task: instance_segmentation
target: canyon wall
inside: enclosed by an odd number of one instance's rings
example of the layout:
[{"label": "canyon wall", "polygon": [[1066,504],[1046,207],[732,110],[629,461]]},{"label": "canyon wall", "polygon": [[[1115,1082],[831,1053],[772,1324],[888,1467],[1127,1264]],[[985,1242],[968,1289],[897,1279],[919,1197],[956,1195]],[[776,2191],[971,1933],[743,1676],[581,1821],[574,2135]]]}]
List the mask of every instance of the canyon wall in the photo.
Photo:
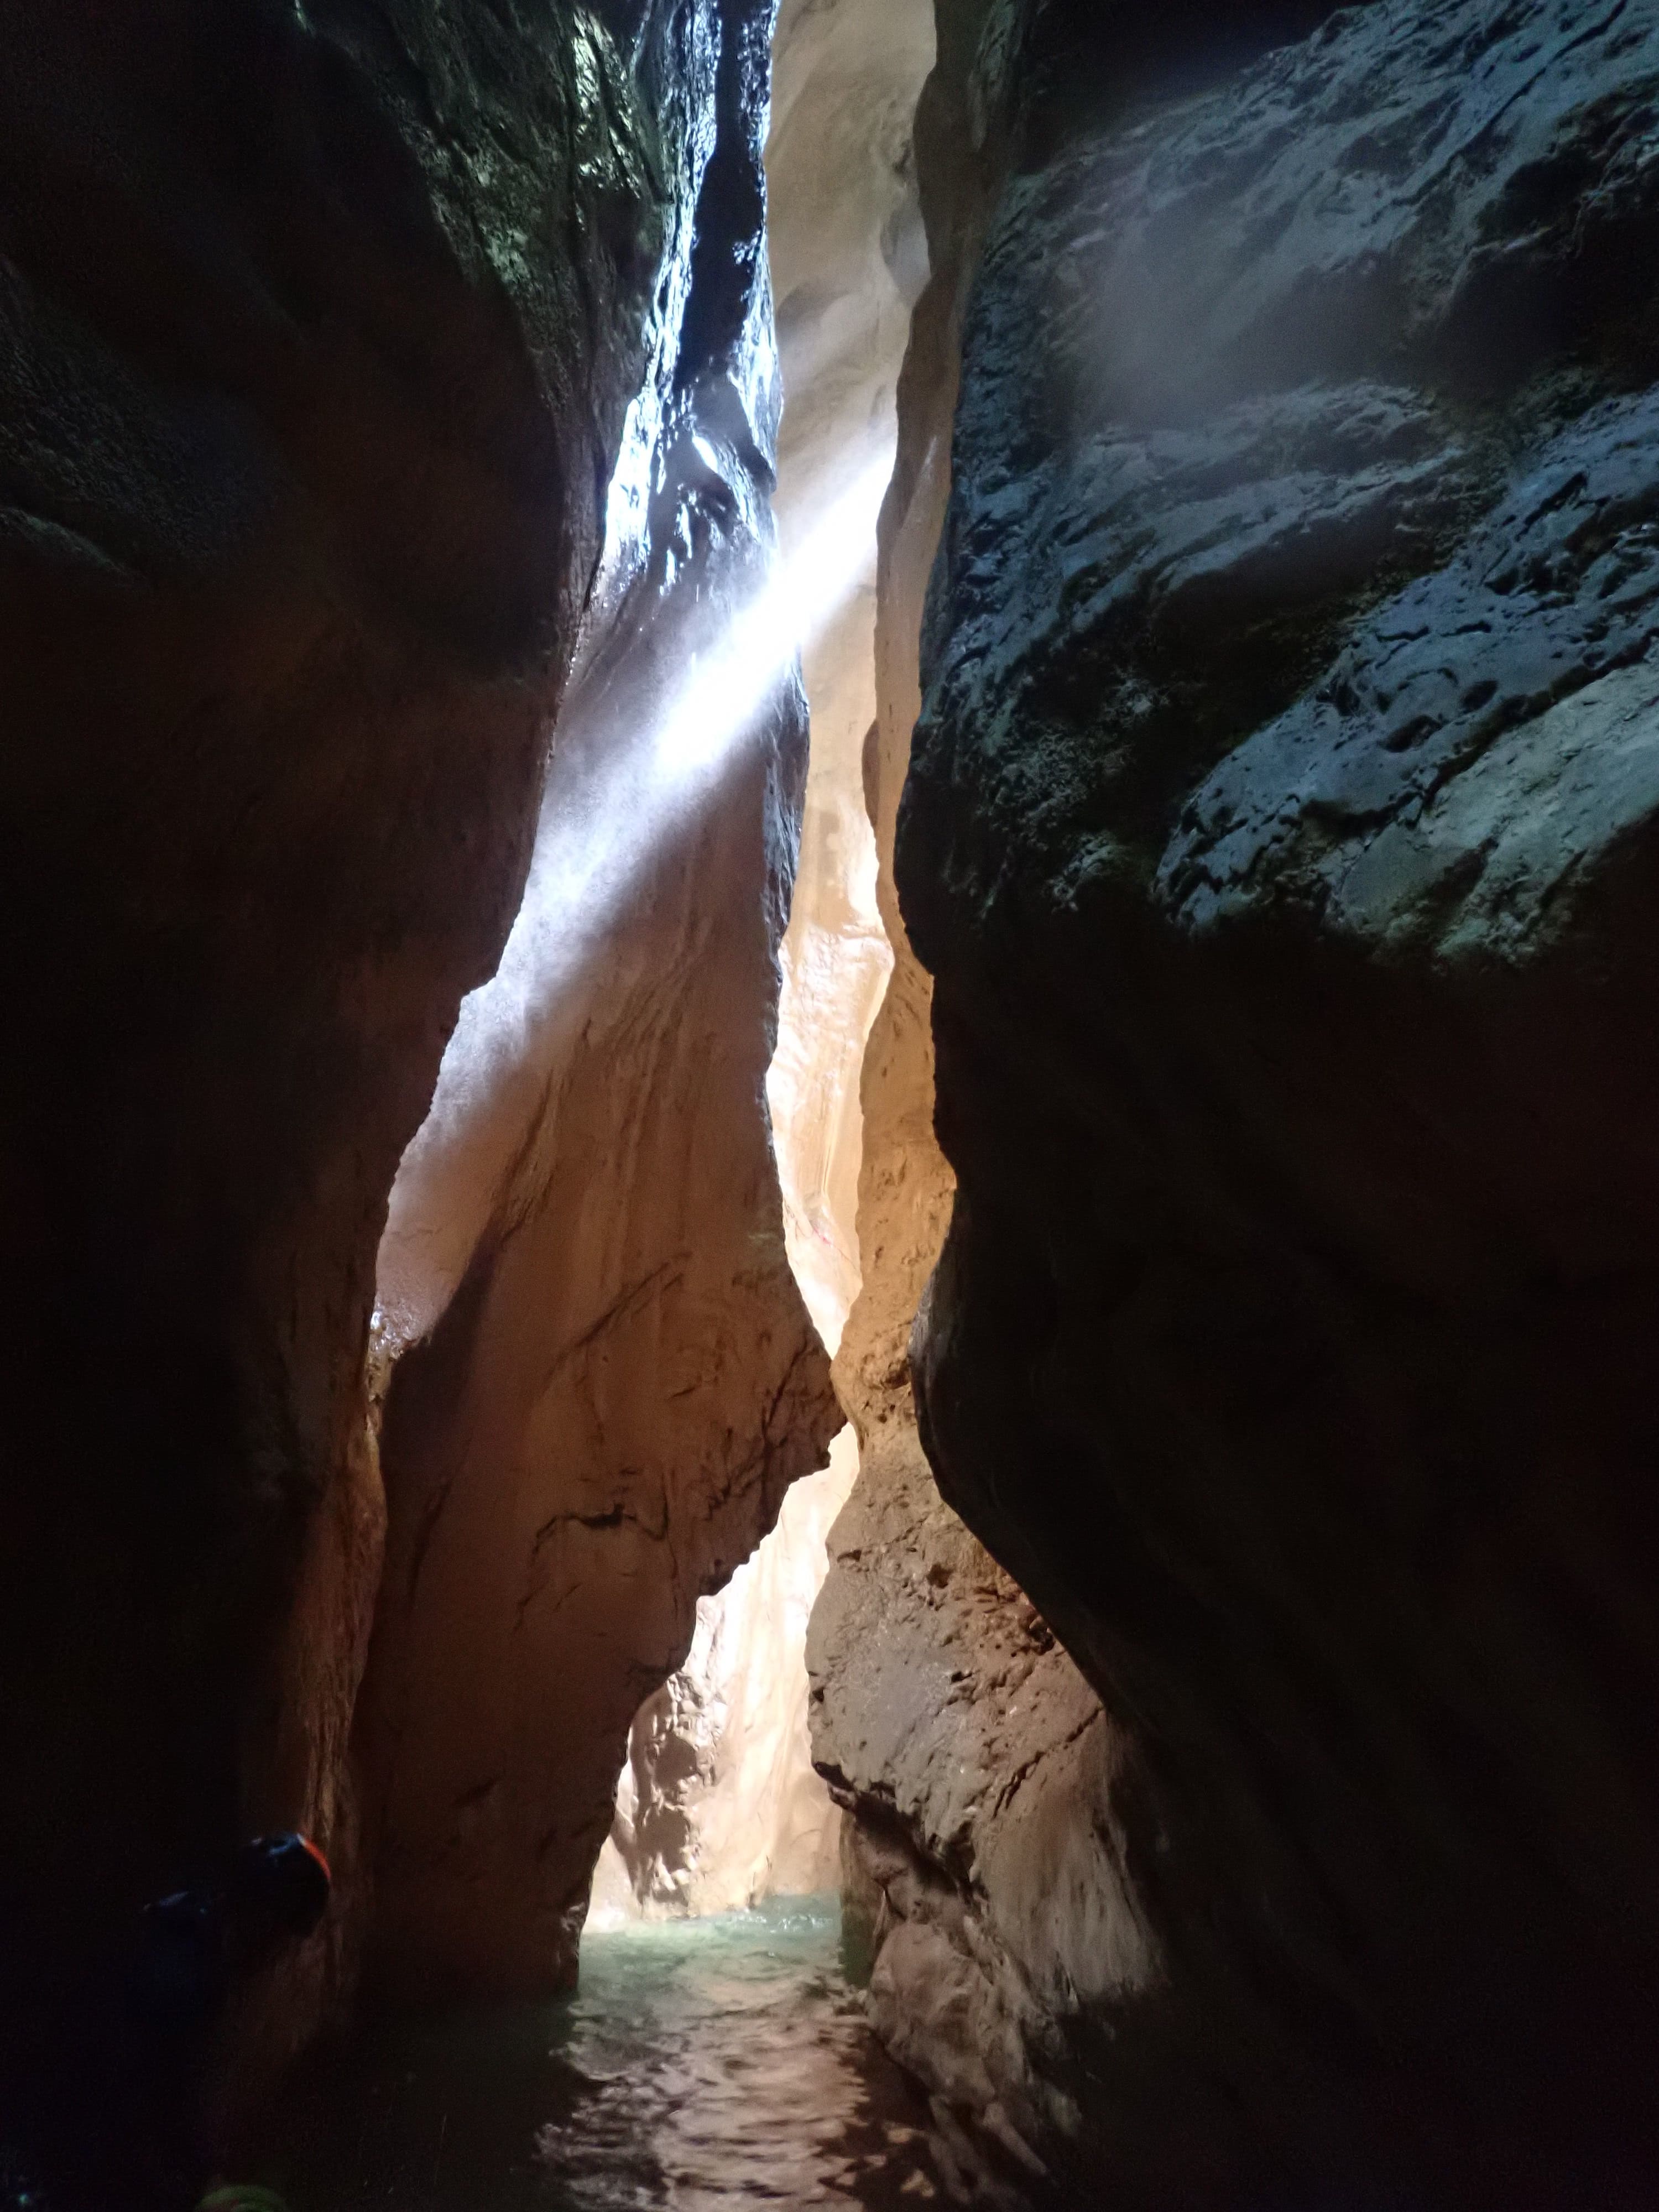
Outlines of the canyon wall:
[{"label": "canyon wall", "polygon": [[[860,1284],[855,1210],[861,1147],[859,1078],[867,1035],[892,962],[875,897],[876,849],[862,795],[866,741],[874,717],[876,514],[892,462],[897,376],[925,256],[912,145],[914,107],[934,50],[930,0],[784,0],[773,41],[774,106],[765,164],[784,404],[775,502],[812,723],[799,866],[787,937],[777,1042],[767,1079],[791,1263],[823,1343],[836,1348]],[[686,1668],[642,1708],[632,1736],[616,1830],[594,1888],[594,1909],[606,1917],[727,1910],[761,1896],[835,1886],[838,1816],[811,1764],[806,1729],[805,1617],[828,1566],[822,1538],[845,1498],[857,1458],[850,1432],[839,1440],[833,1468],[793,1493],[783,1519],[729,1590],[701,1601],[696,1642]]]},{"label": "canyon wall", "polygon": [[[953,461],[895,867],[910,941],[933,975],[938,1133],[959,1188],[913,1351],[924,1439],[944,1494],[1038,1607],[1104,1711],[1080,1705],[1044,1848],[1081,1875],[1097,1916],[1081,1974],[1048,1927],[1012,1947],[1036,2008],[953,2094],[996,2136],[1026,2070],[1072,2101],[1031,2111],[1050,2169],[1130,2203],[1643,2204],[1659,2171],[1649,2098],[1659,1943],[1650,1353],[1655,1322],[1653,635],[1656,9],[1636,1],[1382,0],[1366,9],[1099,9],[941,7],[941,53],[959,56],[957,129],[920,142],[931,239],[985,231],[963,334]],[[1021,1705],[1046,1654],[996,1650],[1012,1592],[939,1540],[886,1615],[915,1640],[933,1585],[939,1682],[908,1738],[879,1735],[875,1701],[838,1706],[857,1580],[898,1579],[882,1532],[939,1511],[921,1482],[880,1499],[871,1448],[815,1627],[818,1753],[854,1805],[885,2032],[946,2093],[964,2040],[939,1996],[977,2005],[1000,1969],[985,1808],[1020,1778],[1012,1718],[974,1803],[952,1804],[931,1709],[999,1668]],[[899,1203],[922,1133],[875,1167],[896,1022],[866,1073],[865,1302],[845,1346],[906,1437],[900,1350],[936,1211]],[[920,577],[949,370],[922,310],[900,406],[910,448],[884,528],[896,766]],[[978,1856],[938,1875],[952,1835]]]},{"label": "canyon wall", "polygon": [[[775,683],[719,740],[679,717],[675,773],[605,785],[603,756],[632,748],[685,655],[766,573],[771,380],[759,167],[769,9],[623,0],[578,7],[58,5],[9,0],[0,36],[0,631],[6,643],[3,911],[15,982],[0,1136],[9,1243],[0,1753],[13,1784],[0,1864],[0,2096],[66,2203],[139,2203],[184,2139],[138,2078],[152,2056],[122,1996],[142,1904],[181,1881],[210,1879],[251,1830],[303,1823],[336,1854],[352,1926],[364,1902],[346,1748],[381,1559],[376,1401],[390,1380],[391,1607],[363,1726],[393,1947],[408,1852],[520,1849],[535,1975],[564,1970],[559,1918],[617,1771],[583,1740],[567,1788],[546,1778],[563,1752],[501,1722],[522,1687],[602,1735],[684,1650],[696,1593],[735,1565],[834,1425],[819,1353],[787,1274],[761,1099],[803,767],[799,703]],[[427,1146],[400,1219],[429,1249],[398,1273],[368,1358],[387,1192],[428,1109],[459,1003],[494,970],[526,884],[551,722],[564,703],[548,809],[564,825],[685,812],[695,828],[608,880],[605,944],[542,937],[588,998],[530,991],[447,1095],[442,1131],[506,1132],[510,1172]],[[282,2056],[345,1971],[340,1918],[242,2007],[241,2083]],[[414,1950],[489,1978],[492,1893],[452,1913],[443,1864]],[[611,1594],[579,1664],[542,1627],[579,1571]],[[478,1647],[504,1620],[546,1669],[478,1686]],[[380,1751],[429,1686],[428,1769]],[[413,1586],[498,1611],[443,1637]],[[456,1554],[503,1531],[521,1539],[496,1582]],[[501,1742],[539,1773],[489,1800]],[[470,1484],[508,1499],[493,1524]]]},{"label": "canyon wall", "polygon": [[853,514],[854,557],[817,615],[802,657],[813,726],[798,897],[784,945],[785,982],[778,1051],[769,1076],[793,1261],[826,1344],[836,1348],[860,1282],[855,1208],[862,1145],[858,1086],[865,1046],[892,963],[876,895],[877,850],[863,800],[863,757],[874,717],[875,521],[896,442],[896,392],[912,306],[927,267],[912,141],[915,106],[934,52],[929,0],[783,0],[775,40],[775,118],[767,156],[772,211],[770,245],[784,388],[777,510],[786,550],[807,539],[816,520],[854,484],[867,487]]},{"label": "canyon wall", "polygon": [[[79,2049],[71,2148],[96,2136],[97,2040],[139,1906],[268,1820],[328,1826],[377,1559],[378,1504],[363,1370],[377,1240],[398,1156],[421,1120],[459,998],[494,965],[522,884],[540,767],[601,536],[601,490],[640,371],[640,331],[664,219],[645,109],[610,38],[431,6],[309,11],[23,5],[5,9],[0,204],[0,611],[7,659],[3,902],[16,985],[0,1137],[9,1237],[2,1734],[9,1793],[0,1910],[7,2068],[66,2071],[60,2033]],[[310,1611],[303,1670],[287,1663],[289,1624]],[[504,74],[537,90],[503,113]]]},{"label": "canyon wall", "polygon": [[679,13],[666,80],[690,179],[659,287],[651,377],[629,422],[590,636],[563,718],[526,902],[497,979],[465,1010],[428,1124],[401,1170],[380,1266],[384,1322],[393,1339],[417,1338],[396,1364],[385,1410],[387,1563],[357,1729],[374,1870],[370,1973],[382,1995],[539,1992],[574,1979],[578,1938],[635,1711],[688,1655],[700,1598],[719,1589],[773,1523],[789,1482],[822,1463],[837,1420],[824,1358],[789,1271],[764,1098],[806,760],[804,703],[775,642],[757,658],[750,609],[765,601],[775,556],[769,501],[778,401],[763,179],[771,10],[744,2]]},{"label": "canyon wall", "polygon": [[934,1137],[929,979],[912,952],[895,897],[891,865],[898,807],[921,700],[918,659],[923,602],[948,498],[961,325],[995,185],[1006,157],[994,78],[984,68],[992,10],[939,10],[937,63],[915,117],[916,157],[931,274],[915,307],[900,388],[896,465],[881,520],[878,607],[872,665],[878,715],[864,754],[865,793],[881,857],[879,902],[896,960],[862,1067],[863,1156],[857,1224],[864,1274],[836,1365],[837,1388],[859,1434],[860,1476],[830,1539],[831,1569],[808,1632],[812,1749],[846,1818],[842,1888],[851,1954],[867,1971],[872,2023],[900,2062],[927,2087],[963,2184],[987,2202],[1021,2202],[1057,2176],[1089,2187],[1098,2144],[1088,2117],[1087,2053],[1101,1997],[1152,1974],[1152,1947],[1121,1875],[1121,1839],[1110,1798],[1121,1745],[1094,1694],[1025,1597],[940,1498],[921,1446],[907,1364],[912,1323],[949,1223],[953,1177]]}]

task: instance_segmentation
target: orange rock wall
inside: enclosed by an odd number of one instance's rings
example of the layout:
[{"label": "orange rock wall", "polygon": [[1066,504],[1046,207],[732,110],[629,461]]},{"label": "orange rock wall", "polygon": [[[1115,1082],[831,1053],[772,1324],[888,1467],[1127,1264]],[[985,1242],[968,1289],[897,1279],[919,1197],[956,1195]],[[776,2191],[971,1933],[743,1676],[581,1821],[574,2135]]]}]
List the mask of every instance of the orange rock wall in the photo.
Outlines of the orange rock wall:
[{"label": "orange rock wall", "polygon": [[821,1464],[837,1421],[823,1352],[789,1270],[764,1098],[796,847],[806,730],[798,689],[781,666],[727,726],[725,696],[686,692],[773,573],[768,499],[776,402],[760,166],[767,89],[763,10],[708,9],[713,44],[696,223],[687,195],[659,292],[653,374],[631,419],[581,672],[562,725],[527,898],[498,979],[465,1012],[427,1129],[404,1165],[380,1266],[383,1318],[404,1349],[389,1389],[383,1444],[390,1519],[385,1577],[357,1732],[373,1873],[370,1971],[383,1992],[540,1991],[568,1983],[634,1714],[691,1645],[698,1597],[719,1589],[772,1524],[790,1481]]},{"label": "orange rock wall", "polygon": [[[822,1339],[833,1350],[860,1285],[854,1212],[861,1145],[859,1075],[866,1036],[892,962],[875,901],[876,851],[861,791],[866,738],[874,715],[875,520],[895,441],[895,390],[924,254],[910,137],[915,99],[933,52],[927,1],[837,0],[830,8],[787,0],[774,34],[774,119],[767,151],[770,248],[785,398],[775,505],[800,632],[812,738],[795,895],[786,939],[777,1043],[767,1077],[791,1262]],[[733,1589],[704,1601],[688,1668],[646,1705],[634,1732],[613,1846],[606,1850],[595,1905],[609,1916],[725,1910],[760,1895],[831,1886],[836,1875],[838,1816],[811,1764],[805,1728],[805,1618],[828,1567],[822,1536],[845,1496],[857,1455],[849,1432],[830,1472],[805,1486]]]},{"label": "orange rock wall", "polygon": [[1154,1977],[1157,1956],[1124,1881],[1112,1795],[1122,1745],[1095,1694],[1018,1588],[940,1498],[918,1434],[907,1347],[948,1226],[955,1181],[934,1135],[931,985],[904,933],[891,875],[896,823],[921,699],[919,655],[925,599],[947,501],[962,321],[1000,160],[994,93],[995,12],[984,7],[939,10],[939,54],[915,125],[932,275],[916,306],[899,390],[897,462],[882,516],[874,660],[877,719],[864,754],[864,786],[880,859],[878,902],[896,962],[862,1066],[863,1155],[857,1219],[863,1282],[836,1361],[836,1385],[859,1436],[861,1473],[830,1540],[830,1570],[807,1634],[814,1756],[846,1814],[842,1859],[849,1931],[868,1960],[872,2025],[954,2119],[958,2158],[991,2202],[1065,2168],[1086,2099],[1066,2039],[1102,1991]]}]

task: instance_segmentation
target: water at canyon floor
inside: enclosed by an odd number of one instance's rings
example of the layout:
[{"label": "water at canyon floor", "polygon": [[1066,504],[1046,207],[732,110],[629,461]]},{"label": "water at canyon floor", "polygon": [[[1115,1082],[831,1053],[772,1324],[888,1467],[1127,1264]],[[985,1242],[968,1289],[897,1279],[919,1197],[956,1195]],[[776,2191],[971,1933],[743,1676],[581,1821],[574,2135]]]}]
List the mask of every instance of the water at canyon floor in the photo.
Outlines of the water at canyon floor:
[{"label": "water at canyon floor", "polygon": [[580,1992],[554,2003],[445,2014],[313,2059],[290,2103],[264,2179],[280,2188],[295,2212],[338,2212],[370,2204],[404,2212],[697,2212],[748,2203],[906,2208],[951,2202],[957,2180],[924,2097],[879,2050],[843,1972],[837,1899],[775,1900],[749,1912],[585,1936]]}]

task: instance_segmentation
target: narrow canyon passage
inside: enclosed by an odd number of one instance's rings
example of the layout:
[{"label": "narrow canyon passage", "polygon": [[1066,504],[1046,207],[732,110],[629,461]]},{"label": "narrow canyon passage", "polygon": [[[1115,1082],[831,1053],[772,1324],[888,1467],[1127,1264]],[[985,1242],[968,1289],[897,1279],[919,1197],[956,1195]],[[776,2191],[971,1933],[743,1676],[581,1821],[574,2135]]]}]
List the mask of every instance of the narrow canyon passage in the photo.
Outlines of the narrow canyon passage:
[{"label": "narrow canyon passage", "polygon": [[0,2212],[710,2212],[748,2203],[1102,2212],[1656,2212],[1659,2175],[1659,0],[0,0]]},{"label": "narrow canyon passage", "polygon": [[[720,1592],[702,1598],[686,1664],[635,1716],[613,1826],[594,1871],[574,1995],[548,2004],[443,2008],[390,2018],[300,2069],[255,2168],[292,2203],[328,2212],[386,2197],[405,2212],[618,2212],[653,2204],[702,2212],[745,2202],[891,2208],[930,2202],[1027,2203],[880,2045],[843,1952],[839,1814],[811,1762],[806,1622],[828,1569],[827,1538],[858,1472],[852,1428],[836,1438],[827,1468],[792,1485],[774,1527]],[[788,0],[775,29],[768,231],[784,401],[775,495],[781,572],[801,650],[812,739],[768,1093],[790,1263],[818,1334],[833,1353],[859,1292],[860,1079],[867,1036],[893,963],[875,898],[877,855],[862,789],[866,733],[875,715],[876,506],[894,465],[897,377],[925,260],[910,122],[934,49],[929,9],[870,0],[825,11]],[[438,1126],[419,1139],[401,1181],[382,1263],[382,1305],[391,1327],[422,1333],[410,1312],[422,1261],[410,1221],[428,1157],[454,1143],[441,1079]],[[586,870],[556,911],[558,932],[608,933]],[[622,799],[601,791],[581,827],[591,842]],[[496,983],[463,1013],[462,1036],[482,1027]],[[561,973],[539,987],[552,1006],[581,986]]]}]

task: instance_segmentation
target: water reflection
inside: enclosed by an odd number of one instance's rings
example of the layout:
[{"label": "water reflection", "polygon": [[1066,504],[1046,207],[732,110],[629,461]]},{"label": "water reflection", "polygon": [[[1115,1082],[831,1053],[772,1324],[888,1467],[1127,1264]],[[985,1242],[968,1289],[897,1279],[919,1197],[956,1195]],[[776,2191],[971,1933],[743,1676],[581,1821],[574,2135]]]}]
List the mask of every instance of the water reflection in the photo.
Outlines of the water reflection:
[{"label": "water reflection", "polygon": [[931,2127],[927,2102],[878,2049],[840,1968],[837,1900],[775,1901],[750,1913],[586,1936],[580,1994],[555,2004],[455,2014],[410,2025],[313,2062],[289,2107],[268,2174],[297,2212],[337,2212],[369,2204],[400,2212],[705,2212],[744,2203],[861,2206],[882,2212],[975,2197]]}]

